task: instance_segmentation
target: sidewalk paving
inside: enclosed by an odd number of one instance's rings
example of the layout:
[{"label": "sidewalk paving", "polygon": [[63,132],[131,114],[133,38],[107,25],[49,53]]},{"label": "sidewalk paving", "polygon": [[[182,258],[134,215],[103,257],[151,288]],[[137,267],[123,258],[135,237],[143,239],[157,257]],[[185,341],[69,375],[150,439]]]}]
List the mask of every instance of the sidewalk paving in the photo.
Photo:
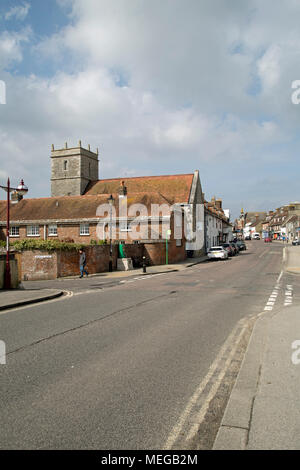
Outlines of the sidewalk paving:
[{"label": "sidewalk paving", "polygon": [[[264,313],[256,322],[248,345],[244,359],[225,411],[222,422],[214,443],[213,450],[300,450],[300,406],[299,402],[300,380],[300,318],[298,306],[288,306],[283,308]],[[286,252],[284,267],[286,272],[300,272],[300,250],[290,246]]]},{"label": "sidewalk paving", "polygon": [[[124,271],[117,271],[100,273],[90,274],[89,275],[90,278],[94,277],[115,278],[129,277],[135,275],[144,275],[164,273],[179,271],[195,265],[201,263],[205,262],[209,259],[206,255],[201,257],[193,258],[188,258],[181,262],[180,263],[164,265],[146,266],[146,273],[143,272],[143,268],[136,268],[132,270]],[[63,280],[78,279],[79,275],[75,276],[69,276],[58,279]]]},{"label": "sidewalk paving", "polygon": [[295,359],[300,359],[300,342],[297,350],[292,348],[296,340],[300,340],[300,323],[299,307],[289,307],[276,312],[269,312],[258,319],[254,328],[240,372],[226,408],[213,448],[215,450],[300,450],[300,410],[299,401],[300,379],[300,362],[296,364]]},{"label": "sidewalk paving", "polygon": [[295,246],[289,245],[291,246],[286,246],[285,255],[285,268],[287,272],[294,274],[299,274],[300,272],[300,246]]},{"label": "sidewalk paving", "polygon": [[0,291],[0,311],[12,308],[14,308],[43,301],[50,300],[59,297],[63,295],[63,291],[56,289],[27,289],[29,290],[21,289],[16,290],[6,290]]}]

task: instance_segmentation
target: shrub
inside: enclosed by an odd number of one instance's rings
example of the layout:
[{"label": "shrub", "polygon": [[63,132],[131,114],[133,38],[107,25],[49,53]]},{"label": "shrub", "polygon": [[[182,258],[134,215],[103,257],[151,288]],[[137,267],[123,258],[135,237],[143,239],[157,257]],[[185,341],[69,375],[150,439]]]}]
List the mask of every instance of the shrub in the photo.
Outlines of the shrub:
[{"label": "shrub", "polygon": [[76,244],[72,242],[67,242],[56,240],[46,240],[26,239],[15,241],[9,244],[18,251],[30,250],[53,251],[57,250],[68,251],[76,249],[78,250],[85,247],[85,244]]}]

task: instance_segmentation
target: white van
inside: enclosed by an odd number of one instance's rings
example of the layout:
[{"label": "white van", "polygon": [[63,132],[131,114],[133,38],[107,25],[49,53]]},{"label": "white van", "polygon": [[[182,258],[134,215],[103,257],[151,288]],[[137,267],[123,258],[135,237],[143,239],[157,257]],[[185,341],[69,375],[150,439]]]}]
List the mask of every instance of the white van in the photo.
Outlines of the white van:
[{"label": "white van", "polygon": [[255,239],[260,240],[260,234],[257,232],[256,232],[252,234],[252,239]]}]

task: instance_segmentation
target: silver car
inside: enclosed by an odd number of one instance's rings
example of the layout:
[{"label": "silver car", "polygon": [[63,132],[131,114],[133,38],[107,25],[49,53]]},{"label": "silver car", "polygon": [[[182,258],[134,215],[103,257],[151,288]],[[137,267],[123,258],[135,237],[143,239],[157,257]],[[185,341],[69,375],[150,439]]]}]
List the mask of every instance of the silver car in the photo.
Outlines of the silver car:
[{"label": "silver car", "polygon": [[211,247],[208,252],[207,255],[209,259],[228,259],[228,252],[221,246],[214,246],[216,247]]}]

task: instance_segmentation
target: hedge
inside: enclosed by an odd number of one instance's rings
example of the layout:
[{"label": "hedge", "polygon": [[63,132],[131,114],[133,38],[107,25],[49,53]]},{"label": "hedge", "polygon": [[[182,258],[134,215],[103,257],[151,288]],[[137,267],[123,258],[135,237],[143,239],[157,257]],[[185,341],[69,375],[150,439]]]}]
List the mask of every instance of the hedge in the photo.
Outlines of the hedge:
[{"label": "hedge", "polygon": [[[89,246],[88,244],[81,244],[70,242],[64,242],[56,240],[44,240],[28,239],[19,240],[10,242],[10,246],[18,251],[31,250],[52,251],[59,250],[66,251],[70,251],[75,249],[78,250],[83,248]],[[102,245],[107,244],[105,240],[96,241],[92,240],[90,245]],[[6,248],[6,241],[0,241],[0,247]]]}]

